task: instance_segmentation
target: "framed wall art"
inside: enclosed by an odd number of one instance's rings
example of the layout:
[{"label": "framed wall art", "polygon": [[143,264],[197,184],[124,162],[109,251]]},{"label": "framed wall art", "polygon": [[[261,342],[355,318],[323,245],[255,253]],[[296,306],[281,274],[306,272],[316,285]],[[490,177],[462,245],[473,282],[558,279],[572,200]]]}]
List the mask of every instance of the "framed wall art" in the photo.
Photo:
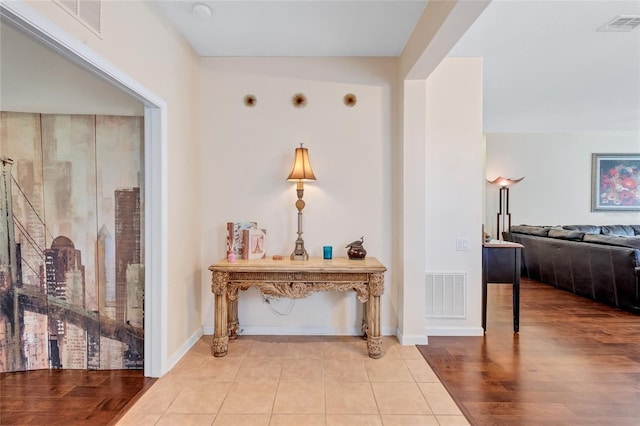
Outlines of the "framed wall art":
[{"label": "framed wall art", "polygon": [[592,211],[640,211],[640,154],[603,154],[593,153],[592,158]]}]

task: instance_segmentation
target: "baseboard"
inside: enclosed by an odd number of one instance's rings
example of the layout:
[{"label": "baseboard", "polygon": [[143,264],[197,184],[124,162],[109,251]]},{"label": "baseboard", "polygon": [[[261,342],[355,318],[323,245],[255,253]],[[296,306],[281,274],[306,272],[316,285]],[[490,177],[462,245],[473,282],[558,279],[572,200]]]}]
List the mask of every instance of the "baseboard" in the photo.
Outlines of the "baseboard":
[{"label": "baseboard", "polygon": [[396,335],[400,344],[405,345],[409,345],[428,344],[428,335],[403,335],[399,329],[396,331]]},{"label": "baseboard", "polygon": [[482,327],[443,327],[441,328],[426,328],[426,336],[484,336],[484,331]]},{"label": "baseboard", "polygon": [[[362,334],[361,327],[342,327],[338,328],[334,327],[298,326],[240,326],[239,335],[330,335],[358,336]],[[381,331],[383,336],[393,336],[397,335],[395,327],[383,327]],[[210,326],[202,326],[202,333],[206,335],[214,335],[214,328]]]},{"label": "baseboard", "polygon": [[[359,327],[336,328],[330,327],[303,327],[287,326],[283,327],[273,326],[246,326],[241,328],[240,334],[251,335],[352,335],[356,336],[362,334]],[[427,328],[424,335],[403,335],[399,330],[392,327],[384,327],[381,333],[385,336],[397,336],[399,342],[403,345],[409,345],[428,344],[428,336],[480,336],[484,335],[484,330],[480,327],[455,327]],[[207,335],[213,335],[215,329],[211,326],[202,326],[202,334]]]},{"label": "baseboard", "polygon": [[203,330],[199,329],[190,336],[171,357],[167,361],[168,365],[165,373],[170,371],[180,360],[191,348],[199,339],[203,334]]}]

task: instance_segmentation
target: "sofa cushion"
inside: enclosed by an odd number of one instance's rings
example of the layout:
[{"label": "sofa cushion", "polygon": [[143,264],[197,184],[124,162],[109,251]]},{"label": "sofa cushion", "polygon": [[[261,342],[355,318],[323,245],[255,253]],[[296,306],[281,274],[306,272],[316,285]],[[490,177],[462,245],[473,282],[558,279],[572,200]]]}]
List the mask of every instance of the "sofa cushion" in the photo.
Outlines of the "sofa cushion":
[{"label": "sofa cushion", "polygon": [[586,234],[601,234],[601,226],[589,225],[565,225],[561,228],[568,230],[572,230],[584,232]]},{"label": "sofa cushion", "polygon": [[562,239],[566,240],[581,241],[586,233],[579,231],[575,230],[571,230],[551,228],[548,232],[548,237]]},{"label": "sofa cushion", "polygon": [[518,233],[531,235],[538,236],[547,236],[549,231],[549,227],[542,226],[520,225],[510,227],[510,233]]},{"label": "sofa cushion", "polygon": [[639,236],[640,234],[640,225],[630,225],[634,230],[636,236]]},{"label": "sofa cushion", "polygon": [[608,225],[606,226],[602,226],[601,232],[603,235],[624,236],[634,236],[635,232],[633,227],[629,225]]},{"label": "sofa cushion", "polygon": [[640,237],[629,237],[606,235],[597,235],[585,234],[582,241],[592,243],[625,247],[637,249],[640,249]]}]

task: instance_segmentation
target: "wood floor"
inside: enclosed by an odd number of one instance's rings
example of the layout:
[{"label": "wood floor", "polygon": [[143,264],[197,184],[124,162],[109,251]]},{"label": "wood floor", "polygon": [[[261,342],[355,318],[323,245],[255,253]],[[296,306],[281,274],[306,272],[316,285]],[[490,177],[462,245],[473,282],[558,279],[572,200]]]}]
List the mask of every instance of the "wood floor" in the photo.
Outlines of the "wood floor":
[{"label": "wood floor", "polygon": [[136,396],[152,384],[155,379],[145,378],[142,370],[87,371],[83,370],[37,370],[25,372],[7,373],[0,374],[0,425],[45,425],[49,426],[62,425],[108,425],[120,416],[123,409],[135,400]]},{"label": "wood floor", "polygon": [[485,337],[429,337],[429,344],[418,347],[472,425],[486,425],[640,425],[640,317],[608,307],[531,280],[523,279],[521,289],[520,334],[513,334],[511,303],[511,285],[489,285],[487,331]]}]

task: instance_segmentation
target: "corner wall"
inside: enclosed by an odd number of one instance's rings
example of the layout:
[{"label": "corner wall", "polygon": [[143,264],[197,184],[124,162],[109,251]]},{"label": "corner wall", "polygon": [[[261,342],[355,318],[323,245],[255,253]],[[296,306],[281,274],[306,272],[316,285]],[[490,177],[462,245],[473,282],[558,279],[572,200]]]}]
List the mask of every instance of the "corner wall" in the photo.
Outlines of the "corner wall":
[{"label": "corner wall", "polygon": [[[426,146],[425,159],[426,181],[426,252],[425,273],[466,273],[465,314],[463,318],[442,317],[426,319],[427,335],[482,335],[481,320],[481,281],[482,227],[484,194],[483,171],[482,98],[482,58],[445,58],[426,81]],[[468,238],[468,250],[457,251],[456,238]],[[430,294],[426,294],[426,304],[441,303]]]}]

